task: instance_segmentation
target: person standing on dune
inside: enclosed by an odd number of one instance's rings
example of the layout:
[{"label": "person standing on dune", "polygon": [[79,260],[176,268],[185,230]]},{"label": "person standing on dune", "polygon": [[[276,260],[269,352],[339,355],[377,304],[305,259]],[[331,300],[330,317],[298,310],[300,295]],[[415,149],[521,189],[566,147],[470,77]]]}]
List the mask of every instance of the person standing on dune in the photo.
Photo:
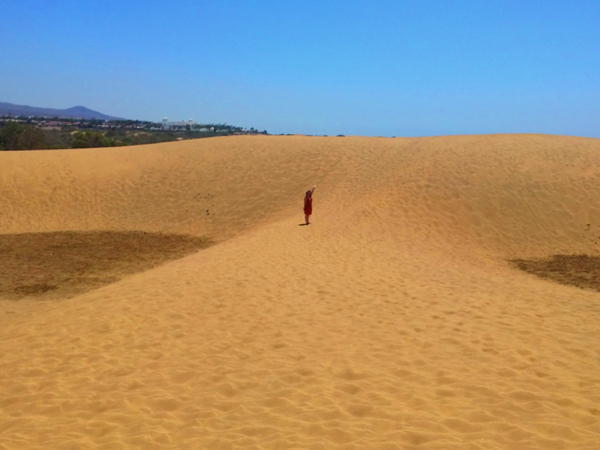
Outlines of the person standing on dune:
[{"label": "person standing on dune", "polygon": [[310,225],[309,218],[309,217],[312,213],[312,195],[315,189],[316,189],[316,185],[315,185],[312,190],[310,190],[306,191],[306,194],[304,200],[304,209],[306,225]]}]

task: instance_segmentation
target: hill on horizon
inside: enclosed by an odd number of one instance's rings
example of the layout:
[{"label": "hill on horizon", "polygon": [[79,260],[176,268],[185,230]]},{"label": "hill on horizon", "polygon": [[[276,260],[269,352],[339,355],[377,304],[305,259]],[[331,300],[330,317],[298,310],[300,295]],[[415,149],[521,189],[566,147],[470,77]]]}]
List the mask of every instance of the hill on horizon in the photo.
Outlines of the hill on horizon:
[{"label": "hill on horizon", "polygon": [[27,116],[50,117],[70,118],[91,119],[116,120],[124,120],[123,118],[107,115],[87,108],[83,106],[76,106],[65,109],[61,109],[34,107],[26,105],[17,105],[5,102],[0,102],[0,115],[16,115]]}]

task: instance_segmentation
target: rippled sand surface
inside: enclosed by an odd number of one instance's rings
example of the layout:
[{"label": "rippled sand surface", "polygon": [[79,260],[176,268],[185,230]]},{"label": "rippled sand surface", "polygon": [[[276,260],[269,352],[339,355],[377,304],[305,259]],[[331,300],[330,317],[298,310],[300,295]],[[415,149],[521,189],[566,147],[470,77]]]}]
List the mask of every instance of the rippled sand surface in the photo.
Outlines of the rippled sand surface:
[{"label": "rippled sand surface", "polygon": [[[600,140],[544,135],[495,135],[399,139],[346,137],[240,136],[125,148],[60,151],[0,152],[0,433],[0,449],[449,449],[600,449],[600,293],[596,290],[600,241]],[[315,183],[312,225],[303,227],[302,195]]]}]

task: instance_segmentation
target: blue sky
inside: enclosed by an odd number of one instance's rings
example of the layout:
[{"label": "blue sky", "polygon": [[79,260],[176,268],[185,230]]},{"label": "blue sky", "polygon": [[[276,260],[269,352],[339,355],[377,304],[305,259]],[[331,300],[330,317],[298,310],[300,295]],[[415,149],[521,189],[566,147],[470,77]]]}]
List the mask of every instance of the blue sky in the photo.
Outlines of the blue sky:
[{"label": "blue sky", "polygon": [[0,0],[0,101],[46,107],[63,108],[82,105],[104,113],[127,118],[158,121],[167,115],[171,120],[191,119],[204,123],[225,123],[277,133],[413,136],[495,133],[542,133],[600,137],[600,4],[599,0],[543,1],[484,0],[342,1],[212,1],[128,1]]}]

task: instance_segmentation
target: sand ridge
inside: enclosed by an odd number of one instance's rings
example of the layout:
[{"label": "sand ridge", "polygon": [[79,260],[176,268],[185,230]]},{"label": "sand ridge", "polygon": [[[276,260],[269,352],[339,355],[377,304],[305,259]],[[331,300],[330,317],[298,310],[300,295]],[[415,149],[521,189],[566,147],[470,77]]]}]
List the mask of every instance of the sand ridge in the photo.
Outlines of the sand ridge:
[{"label": "sand ridge", "polygon": [[[598,243],[588,230],[599,225],[600,141],[592,139],[534,135],[407,138],[228,137],[133,148],[0,154],[0,233],[108,230],[160,232],[210,237],[217,245],[70,299],[42,301],[32,298],[0,302],[0,448],[197,448],[500,449],[595,448],[600,440],[599,343],[600,294],[546,281],[515,269],[507,260],[577,253],[598,256]],[[302,227],[302,195],[316,183],[313,225]]]}]

